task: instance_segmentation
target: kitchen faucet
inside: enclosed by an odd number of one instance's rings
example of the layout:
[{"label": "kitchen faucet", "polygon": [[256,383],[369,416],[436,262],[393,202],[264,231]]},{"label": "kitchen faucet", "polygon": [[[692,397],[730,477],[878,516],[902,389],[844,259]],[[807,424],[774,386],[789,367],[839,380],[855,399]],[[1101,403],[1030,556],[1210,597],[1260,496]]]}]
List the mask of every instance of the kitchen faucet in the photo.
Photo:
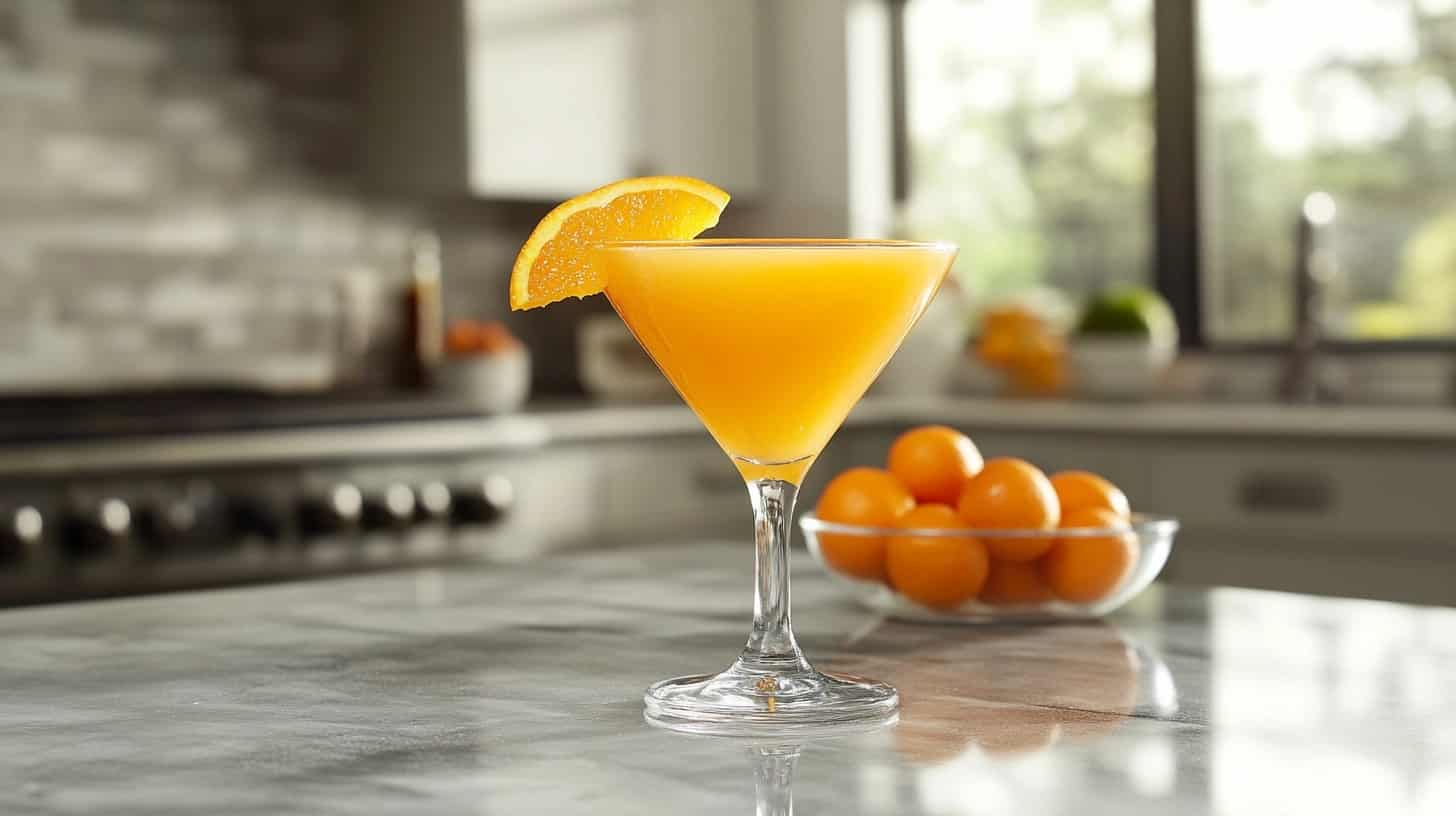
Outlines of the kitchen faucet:
[{"label": "kitchen faucet", "polygon": [[1294,326],[1280,382],[1280,399],[1293,402],[1312,402],[1334,397],[1332,390],[1320,379],[1319,352],[1324,333],[1324,307],[1326,290],[1336,274],[1336,259],[1329,237],[1336,215],[1336,202],[1327,192],[1315,191],[1304,197],[1296,223],[1296,247],[1293,296]]}]

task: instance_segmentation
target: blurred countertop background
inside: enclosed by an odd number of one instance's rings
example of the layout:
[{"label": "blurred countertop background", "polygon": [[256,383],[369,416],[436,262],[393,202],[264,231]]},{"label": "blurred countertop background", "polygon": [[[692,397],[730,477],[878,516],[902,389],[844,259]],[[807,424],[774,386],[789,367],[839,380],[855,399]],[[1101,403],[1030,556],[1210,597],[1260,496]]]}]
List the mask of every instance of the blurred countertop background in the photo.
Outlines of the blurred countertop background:
[{"label": "blurred countertop background", "polygon": [[[510,264],[529,230],[556,201],[623,176],[672,172],[709,178],[735,195],[715,235],[948,237],[962,246],[955,273],[818,470],[879,459],[887,434],[913,421],[957,423],[990,450],[1014,450],[1115,475],[1141,505],[1185,517],[1184,543],[1168,574],[1183,580],[1453,602],[1429,576],[1456,558],[1438,494],[1456,460],[1453,150],[1456,140],[1456,8],[1441,0],[1349,3],[1314,20],[1299,2],[928,0],[604,0],[391,2],[386,0],[0,0],[0,433],[8,475],[0,517],[65,519],[117,500],[148,506],[122,489],[157,450],[173,450],[171,480],[214,478],[193,455],[220,469],[251,448],[233,439],[415,440],[464,461],[492,446],[439,443],[441,429],[509,427],[576,463],[577,443],[655,438],[716,497],[732,474],[600,297],[514,314],[505,307]],[[1079,313],[1129,285],[1168,309],[1175,332],[1129,344],[1081,334]],[[426,452],[396,442],[378,449],[423,482],[433,478]],[[301,452],[290,461],[302,495],[326,481]],[[607,452],[581,448],[582,473],[617,472]],[[555,500],[567,489],[545,476],[530,481]],[[68,476],[61,462],[112,462]]]}]

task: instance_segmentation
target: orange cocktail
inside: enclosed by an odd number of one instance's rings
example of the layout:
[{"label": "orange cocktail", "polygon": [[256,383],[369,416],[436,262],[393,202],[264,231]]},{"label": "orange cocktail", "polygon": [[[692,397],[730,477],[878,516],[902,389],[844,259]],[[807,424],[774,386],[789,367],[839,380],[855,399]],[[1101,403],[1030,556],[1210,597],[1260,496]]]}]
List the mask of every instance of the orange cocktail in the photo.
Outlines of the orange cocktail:
[{"label": "orange cocktail", "polygon": [[598,249],[598,262],[605,272],[607,295],[620,316],[747,479],[776,478],[796,484],[899,345],[944,278],[953,249],[947,245],[867,241],[709,240],[705,241],[614,243]]},{"label": "orange cocktail", "polygon": [[820,673],[808,662],[794,638],[789,611],[788,535],[798,486],[811,464],[919,318],[950,268],[956,249],[950,244],[823,239],[687,240],[716,223],[728,193],[694,178],[650,177],[620,181],[565,202],[545,217],[524,244],[511,274],[511,306],[520,310],[605,291],[620,316],[743,474],[755,519],[755,583],[753,623],[746,646],[729,668],[716,674],[673,678],[651,685],[644,696],[648,720],[682,730],[762,736],[799,734],[893,719],[900,700],[892,686],[863,678]]}]

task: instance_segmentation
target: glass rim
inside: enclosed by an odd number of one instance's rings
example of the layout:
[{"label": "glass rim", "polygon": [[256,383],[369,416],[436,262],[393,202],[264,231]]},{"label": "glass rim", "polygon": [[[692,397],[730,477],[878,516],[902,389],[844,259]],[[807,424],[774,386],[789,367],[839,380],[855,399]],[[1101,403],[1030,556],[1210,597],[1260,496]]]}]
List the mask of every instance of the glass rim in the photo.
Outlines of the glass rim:
[{"label": "glass rim", "polygon": [[1133,513],[1127,526],[1102,528],[1074,528],[1047,530],[1023,529],[919,528],[874,527],[825,521],[812,513],[805,513],[798,519],[802,530],[816,534],[829,533],[857,536],[897,536],[941,538],[1019,539],[1034,538],[1096,538],[1128,534],[1166,536],[1177,532],[1181,524],[1176,518],[1139,513]]},{"label": "glass rim", "polygon": [[833,248],[878,249],[913,249],[952,252],[958,251],[958,244],[942,240],[925,241],[890,239],[833,238],[781,238],[721,238],[658,240],[625,240],[603,241],[593,244],[597,248],[620,249],[651,249],[716,248],[795,248],[810,249]]}]

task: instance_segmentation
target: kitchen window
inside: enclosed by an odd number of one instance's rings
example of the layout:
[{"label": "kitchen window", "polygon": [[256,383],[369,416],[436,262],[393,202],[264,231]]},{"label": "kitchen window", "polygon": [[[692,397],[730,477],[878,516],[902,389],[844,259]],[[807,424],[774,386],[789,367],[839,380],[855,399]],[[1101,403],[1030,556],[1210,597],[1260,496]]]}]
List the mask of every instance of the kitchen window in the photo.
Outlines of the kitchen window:
[{"label": "kitchen window", "polygon": [[1328,192],[1337,204],[1334,251],[1339,266],[1329,291],[1327,324],[1333,335],[1359,341],[1456,335],[1456,0],[1339,0],[1312,14],[1308,0],[1206,0],[1198,5],[1200,68],[1200,177],[1203,194],[1202,265],[1207,329],[1211,340],[1268,340],[1288,336],[1291,326],[1289,273],[1294,264],[1293,218],[1301,198],[1314,189]]},{"label": "kitchen window", "polygon": [[1031,2],[1027,0],[911,0],[904,6],[905,114],[910,177],[902,227],[914,237],[943,237],[959,243],[958,277],[975,297],[993,299],[1037,285],[1078,292],[1116,283],[1148,281],[1150,275],[1152,136],[1151,104],[1152,44],[1149,0],[1089,0],[1085,2]]},{"label": "kitchen window", "polygon": [[1285,340],[1291,331],[1296,218],[1307,194],[1328,192],[1337,207],[1332,244],[1337,269],[1324,300],[1330,337],[1358,344],[1456,339],[1456,0],[1347,0],[1322,5],[1299,0],[951,0],[905,0],[897,4],[902,59],[902,230],[912,236],[938,234],[961,242],[959,273],[977,297],[989,299],[1039,284],[1077,295],[1111,283],[1155,284],[1172,301],[1189,342],[1226,345]]}]

